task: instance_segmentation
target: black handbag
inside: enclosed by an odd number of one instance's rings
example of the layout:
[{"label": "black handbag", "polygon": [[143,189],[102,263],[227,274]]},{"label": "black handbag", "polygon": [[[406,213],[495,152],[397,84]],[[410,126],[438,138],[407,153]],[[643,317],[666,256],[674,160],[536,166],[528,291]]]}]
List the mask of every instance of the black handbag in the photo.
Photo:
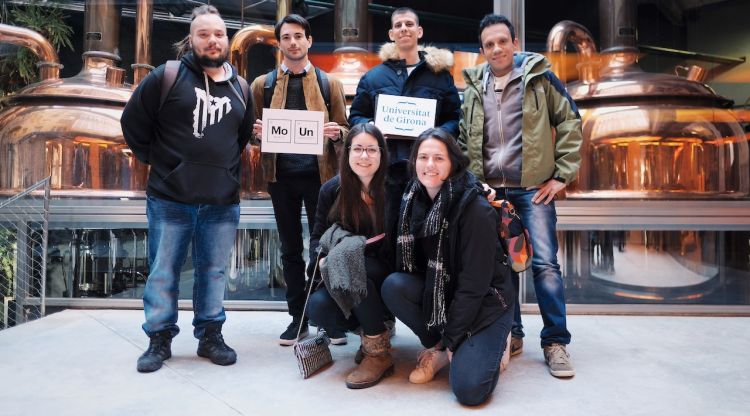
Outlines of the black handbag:
[{"label": "black handbag", "polygon": [[[301,375],[305,379],[311,376],[319,370],[333,361],[331,353],[329,348],[330,340],[325,331],[321,331],[314,337],[300,342],[299,338],[302,326],[300,324],[293,349]],[[313,279],[311,278],[305,303],[302,316],[305,316],[306,309],[313,286]],[[320,258],[320,253],[316,260],[313,276],[315,276]]]}]

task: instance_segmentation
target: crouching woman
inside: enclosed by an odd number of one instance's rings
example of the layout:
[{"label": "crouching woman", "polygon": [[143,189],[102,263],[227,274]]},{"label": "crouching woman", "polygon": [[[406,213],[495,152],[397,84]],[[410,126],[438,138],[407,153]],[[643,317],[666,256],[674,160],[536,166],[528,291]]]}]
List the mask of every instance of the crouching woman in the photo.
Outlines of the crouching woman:
[{"label": "crouching woman", "polygon": [[[390,336],[384,324],[384,307],[380,294],[381,285],[392,270],[385,259],[384,216],[386,175],[388,160],[384,138],[380,131],[372,124],[360,124],[353,127],[345,139],[343,151],[339,166],[340,174],[322,185],[319,196],[315,225],[310,237],[311,253],[322,252],[319,264],[325,284],[312,294],[309,301],[309,315],[320,327],[335,331],[346,331],[361,327],[361,349],[363,360],[346,378],[346,386],[355,390],[376,385],[380,380],[393,372],[393,362],[390,352]],[[356,239],[360,240],[365,252],[354,255],[350,252],[340,252],[340,246],[344,244],[356,250]],[[354,244],[342,243],[346,236],[353,237]],[[338,254],[329,248],[338,240]]]},{"label": "crouching woman", "polygon": [[388,276],[383,284],[382,295],[387,307],[418,336],[425,349],[419,353],[417,366],[408,377],[412,383],[427,383],[443,367],[450,363],[450,385],[459,402],[466,405],[479,405],[488,399],[498,383],[501,361],[511,327],[514,297],[510,271],[498,235],[498,215],[475,185],[476,179],[467,171],[468,159],[462,154],[453,137],[442,129],[429,129],[419,137],[413,147],[410,160],[414,175],[402,198],[397,228],[396,262],[398,271]]}]

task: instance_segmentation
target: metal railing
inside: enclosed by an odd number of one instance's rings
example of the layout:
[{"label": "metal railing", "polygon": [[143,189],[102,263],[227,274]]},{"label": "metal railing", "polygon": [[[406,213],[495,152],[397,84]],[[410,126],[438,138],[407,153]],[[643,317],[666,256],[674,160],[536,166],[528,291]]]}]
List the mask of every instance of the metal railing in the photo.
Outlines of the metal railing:
[{"label": "metal railing", "polygon": [[38,182],[24,191],[7,199],[0,199],[0,299],[2,303],[0,310],[0,330],[21,324],[45,315],[45,296],[48,225],[50,190],[49,177]]}]

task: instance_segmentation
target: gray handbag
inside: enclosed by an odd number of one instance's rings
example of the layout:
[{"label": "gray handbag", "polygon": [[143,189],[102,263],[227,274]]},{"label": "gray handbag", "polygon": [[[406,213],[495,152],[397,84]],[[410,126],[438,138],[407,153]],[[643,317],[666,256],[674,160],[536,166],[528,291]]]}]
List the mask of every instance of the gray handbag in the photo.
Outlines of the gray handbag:
[{"label": "gray handbag", "polygon": [[[314,337],[300,342],[299,338],[301,331],[302,325],[299,325],[297,336],[293,349],[301,375],[305,379],[313,375],[313,374],[333,361],[331,353],[329,348],[330,340],[325,331],[321,331]],[[302,316],[305,316],[307,306],[312,289],[314,276],[315,276],[320,258],[320,253],[317,258],[313,275],[310,279],[310,282]]]}]

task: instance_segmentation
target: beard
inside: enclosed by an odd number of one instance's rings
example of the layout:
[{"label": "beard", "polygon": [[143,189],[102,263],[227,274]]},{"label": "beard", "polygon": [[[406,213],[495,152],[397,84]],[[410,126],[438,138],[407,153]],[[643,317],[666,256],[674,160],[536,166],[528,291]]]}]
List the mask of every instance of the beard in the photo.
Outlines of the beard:
[{"label": "beard", "polygon": [[211,68],[217,68],[222,67],[224,63],[228,58],[228,48],[224,50],[220,56],[216,58],[212,58],[206,55],[203,55],[193,47],[193,52],[198,62],[202,67]]}]

